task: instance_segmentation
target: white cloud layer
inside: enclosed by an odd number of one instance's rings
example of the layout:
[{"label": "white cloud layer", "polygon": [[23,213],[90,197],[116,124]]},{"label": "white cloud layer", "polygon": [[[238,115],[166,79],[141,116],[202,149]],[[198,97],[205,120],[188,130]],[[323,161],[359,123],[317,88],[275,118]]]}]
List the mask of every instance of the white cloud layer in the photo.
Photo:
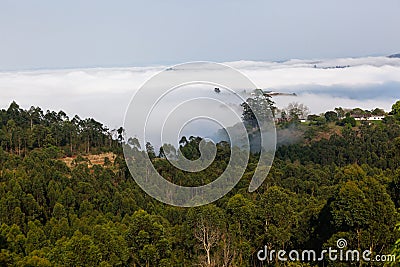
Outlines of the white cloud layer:
[{"label": "white cloud layer", "polygon": [[[246,75],[260,88],[282,91],[296,92],[299,97],[276,97],[275,100],[279,107],[283,107],[289,103],[295,101],[303,103],[309,107],[313,113],[320,113],[338,106],[351,108],[358,107],[369,109],[379,107],[389,110],[391,106],[400,96],[400,59],[381,57],[368,57],[366,58],[352,58],[321,60],[293,60],[282,62],[260,62],[246,61],[230,62],[226,64],[236,68]],[[14,72],[0,72],[0,108],[7,108],[13,99],[24,108],[28,108],[33,105],[52,110],[63,110],[71,116],[77,114],[82,117],[93,117],[112,128],[121,126],[125,110],[133,94],[147,79],[165,68],[163,65],[156,67],[112,68],[49,70]],[[243,88],[250,91],[254,88]]]}]

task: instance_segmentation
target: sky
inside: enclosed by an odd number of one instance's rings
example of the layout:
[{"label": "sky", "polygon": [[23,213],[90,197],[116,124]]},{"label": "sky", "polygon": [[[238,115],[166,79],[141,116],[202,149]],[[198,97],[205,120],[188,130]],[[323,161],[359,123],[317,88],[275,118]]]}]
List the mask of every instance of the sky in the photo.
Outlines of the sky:
[{"label": "sky", "polygon": [[122,67],[177,64],[182,62],[202,60],[221,62],[244,60],[267,61],[283,60],[296,58],[301,59],[350,57],[386,55],[400,51],[400,36],[397,29],[400,24],[400,2],[396,0],[377,1],[373,0],[339,0],[331,1],[309,0],[295,1],[283,0],[279,1],[257,0],[250,1],[238,0],[203,1],[159,0],[140,1],[130,0],[123,1],[87,0],[56,1],[44,0],[33,1],[25,0],[0,0],[0,71],[12,70],[74,68],[91,67]]},{"label": "sky", "polygon": [[[44,110],[64,110],[69,116],[93,117],[112,129],[122,125],[125,111],[133,94],[151,77],[171,65],[191,61],[210,61],[224,63],[237,69],[251,79],[259,88],[297,93],[298,97],[278,97],[274,99],[280,109],[294,101],[306,104],[316,114],[339,107],[371,109],[379,107],[389,111],[391,106],[400,96],[400,59],[389,59],[385,56],[400,52],[400,37],[398,33],[400,1],[345,0],[327,1],[314,0],[292,1],[243,0],[197,1],[192,0],[128,1],[78,0],[64,1],[40,0],[36,1],[0,0],[0,108],[5,108],[14,100],[27,110],[31,106],[40,106]],[[333,68],[336,66],[350,66],[345,68]]]}]

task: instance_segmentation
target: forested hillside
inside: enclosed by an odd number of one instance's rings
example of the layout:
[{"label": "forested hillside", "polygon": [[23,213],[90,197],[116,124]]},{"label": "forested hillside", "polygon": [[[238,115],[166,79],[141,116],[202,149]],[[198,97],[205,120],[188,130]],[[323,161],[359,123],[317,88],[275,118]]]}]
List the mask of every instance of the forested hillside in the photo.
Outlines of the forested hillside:
[{"label": "forested hillside", "polygon": [[[271,249],[299,250],[314,249],[318,251],[327,246],[336,247],[337,238],[346,238],[349,248],[362,250],[369,249],[376,254],[396,253],[400,257],[399,211],[400,203],[400,122],[396,113],[380,123],[365,124],[335,123],[302,125],[297,122],[290,126],[304,130],[305,139],[300,143],[278,147],[271,171],[261,187],[254,193],[248,193],[249,183],[257,163],[257,156],[252,154],[244,177],[231,192],[213,204],[195,208],[180,208],[162,204],[144,193],[130,176],[122,154],[123,129],[111,130],[93,119],[68,118],[64,112],[44,111],[37,107],[25,111],[14,103],[0,112],[0,266],[232,266],[359,266],[361,263],[319,262],[297,263],[280,262],[276,259],[261,262],[256,253],[265,246]],[[189,185],[206,184],[223,172],[230,155],[229,144],[219,143],[215,162],[205,171],[198,173],[188,173],[177,170],[161,155],[156,154],[150,143],[146,148],[157,170],[176,184]],[[183,140],[180,147],[188,159],[198,158],[200,138],[191,137]],[[92,165],[88,156],[108,152],[114,158],[104,157],[104,162]],[[74,158],[70,164],[66,164],[65,157]],[[382,263],[369,263],[369,266],[382,266]]]}]

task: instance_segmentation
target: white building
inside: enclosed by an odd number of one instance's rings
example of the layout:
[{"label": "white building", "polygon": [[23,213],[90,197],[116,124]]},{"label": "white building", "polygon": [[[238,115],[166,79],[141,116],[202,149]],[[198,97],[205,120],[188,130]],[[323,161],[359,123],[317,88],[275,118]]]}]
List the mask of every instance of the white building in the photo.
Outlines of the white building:
[{"label": "white building", "polygon": [[352,118],[353,116],[355,120],[360,121],[364,120],[367,121],[377,121],[382,120],[386,117],[384,116],[380,116],[374,115],[368,116],[352,115]]}]

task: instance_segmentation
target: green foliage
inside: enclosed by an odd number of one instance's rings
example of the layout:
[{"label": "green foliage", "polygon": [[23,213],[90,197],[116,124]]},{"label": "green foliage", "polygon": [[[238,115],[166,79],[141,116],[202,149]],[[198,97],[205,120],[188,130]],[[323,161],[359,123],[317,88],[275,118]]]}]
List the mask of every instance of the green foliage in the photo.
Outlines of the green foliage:
[{"label": "green foliage", "polygon": [[[254,128],[258,127],[257,121],[264,121],[272,118],[275,114],[276,108],[274,105],[275,103],[271,100],[269,96],[264,96],[260,91],[255,91],[255,96],[247,99],[246,102],[242,103],[241,105],[243,109],[242,118],[243,116],[243,121],[248,127],[252,127]],[[271,115],[269,112],[266,111],[271,111]]]},{"label": "green foliage", "polygon": [[379,251],[384,248],[386,244],[390,244],[394,242],[394,235],[388,235],[394,227],[398,219],[395,206],[393,202],[383,186],[375,179],[370,177],[364,177],[363,179],[354,181],[348,181],[342,185],[330,204],[334,224],[338,231],[346,232],[350,239],[354,240],[353,247],[359,248],[366,247],[374,251]]},{"label": "green foliage", "polygon": [[287,248],[293,233],[293,229],[297,219],[295,213],[294,201],[291,198],[289,194],[285,192],[285,190],[277,186],[274,186],[269,188],[261,197],[261,216],[265,221],[265,228],[264,241],[268,246],[280,249],[285,249]]},{"label": "green foliage", "polygon": [[310,125],[322,126],[322,125],[326,124],[327,120],[326,116],[322,117],[323,116],[313,115],[308,115],[307,120],[308,120]]},{"label": "green foliage", "polygon": [[336,122],[338,119],[338,114],[336,112],[332,111],[327,111],[324,115],[325,118],[327,122]]},{"label": "green foliage", "polygon": [[[181,208],[164,205],[145,194],[131,178],[118,144],[123,142],[123,128],[111,132],[92,119],[68,118],[61,112],[42,112],[39,107],[25,111],[13,102],[8,109],[0,112],[0,266],[226,266],[261,266],[255,253],[266,245],[271,249],[321,249],[324,244],[333,244],[339,236],[346,238],[352,248],[372,249],[382,254],[395,253],[399,255],[400,233],[393,230],[400,219],[398,213],[400,202],[400,125],[388,120],[380,124],[355,127],[339,126],[326,122],[336,120],[333,114],[312,117],[312,123],[302,126],[308,130],[308,142],[279,147],[271,170],[263,185],[254,193],[248,193],[248,186],[257,164],[257,155],[251,155],[244,177],[230,193],[213,204],[195,208]],[[231,147],[225,142],[218,143],[216,159],[205,171],[190,174],[176,169],[164,158],[156,157],[153,146],[149,143],[141,150],[138,140],[127,141],[132,148],[148,153],[156,169],[167,179],[176,184],[191,186],[209,183],[223,172],[229,161]],[[201,138],[191,137],[181,139],[180,148],[183,155],[189,159],[198,159]],[[115,161],[104,160],[104,165],[89,166],[85,154],[112,150],[116,155]],[[61,159],[65,156],[73,156],[76,160],[68,167]],[[317,263],[299,263],[291,262],[285,266],[313,266]],[[283,266],[279,261],[272,261],[269,266]],[[341,120],[343,110],[335,109]],[[323,133],[327,138],[318,138]],[[353,112],[366,112],[358,109]]]},{"label": "green foliage", "polygon": [[344,118],[338,122],[338,125],[344,126],[348,125],[352,127],[355,127],[356,125],[356,121],[354,117],[351,117],[348,113],[345,118]]},{"label": "green foliage", "polygon": [[51,111],[44,112],[38,107],[32,107],[28,110],[21,109],[17,103],[12,102],[7,110],[0,110],[0,120],[1,124],[0,131],[0,146],[5,151],[20,155],[24,155],[33,149],[38,148],[47,148],[48,155],[53,158],[57,158],[62,154],[72,155],[80,152],[85,153],[101,152],[103,150],[114,150],[122,139],[114,140],[113,133],[121,135],[121,129],[109,132],[106,126],[92,119],[82,119],[76,116],[71,119],[62,111],[57,112]]},{"label": "green foliage", "polygon": [[397,120],[398,119],[400,118],[400,100],[398,101],[394,104],[392,106],[391,114],[395,116]]},{"label": "green foliage", "polygon": [[[393,254],[396,255],[396,262],[394,262],[393,261],[392,266],[396,266],[399,261],[400,263],[400,237],[395,243],[395,244],[392,251]],[[400,236],[400,223],[396,225],[396,227],[395,231],[397,231]]]}]

